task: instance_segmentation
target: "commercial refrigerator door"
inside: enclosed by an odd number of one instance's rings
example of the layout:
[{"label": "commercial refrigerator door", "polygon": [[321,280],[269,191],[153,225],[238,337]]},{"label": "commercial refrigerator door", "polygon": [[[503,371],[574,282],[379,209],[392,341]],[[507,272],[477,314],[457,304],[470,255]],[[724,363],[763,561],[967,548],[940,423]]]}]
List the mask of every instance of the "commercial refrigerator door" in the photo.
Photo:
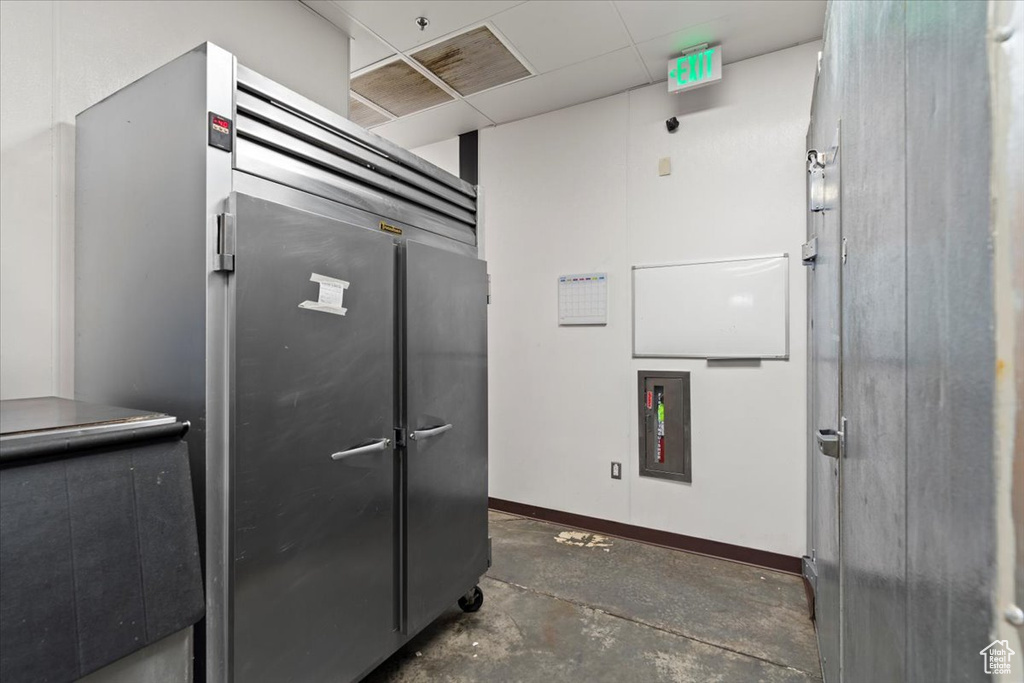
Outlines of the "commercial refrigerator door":
[{"label": "commercial refrigerator door", "polygon": [[407,426],[409,436],[407,454],[407,616],[409,631],[418,630],[475,585],[487,568],[487,490],[486,267],[483,261],[409,241],[406,254]]},{"label": "commercial refrigerator door", "polygon": [[394,381],[394,316],[396,247],[390,238],[310,213],[239,194],[235,199],[234,344],[232,482],[233,514],[232,671],[234,681],[351,681],[392,650],[397,626],[395,528]]}]

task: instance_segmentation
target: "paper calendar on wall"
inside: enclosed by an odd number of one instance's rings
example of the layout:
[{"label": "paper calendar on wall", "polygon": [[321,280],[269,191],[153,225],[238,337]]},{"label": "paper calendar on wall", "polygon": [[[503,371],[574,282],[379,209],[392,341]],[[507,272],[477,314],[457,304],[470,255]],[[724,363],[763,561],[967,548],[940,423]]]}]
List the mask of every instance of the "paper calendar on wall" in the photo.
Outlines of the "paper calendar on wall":
[{"label": "paper calendar on wall", "polygon": [[559,276],[559,325],[607,325],[607,273],[590,273]]}]

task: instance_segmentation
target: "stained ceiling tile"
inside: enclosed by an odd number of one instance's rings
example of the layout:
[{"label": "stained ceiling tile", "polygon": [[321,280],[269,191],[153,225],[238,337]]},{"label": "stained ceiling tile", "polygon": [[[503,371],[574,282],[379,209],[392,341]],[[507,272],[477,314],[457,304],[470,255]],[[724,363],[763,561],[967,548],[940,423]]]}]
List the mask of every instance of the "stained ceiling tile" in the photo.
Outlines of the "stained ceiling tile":
[{"label": "stained ceiling tile", "polygon": [[486,26],[482,26],[417,52],[411,56],[461,95],[465,96],[530,76],[530,72]]},{"label": "stained ceiling tile", "polygon": [[350,84],[351,90],[396,116],[404,116],[452,100],[451,96],[429,80],[404,61],[398,60],[376,68],[352,79]]},{"label": "stained ceiling tile", "polygon": [[358,100],[350,97],[349,102],[349,119],[358,125],[367,128],[385,123],[390,119],[377,111]]}]

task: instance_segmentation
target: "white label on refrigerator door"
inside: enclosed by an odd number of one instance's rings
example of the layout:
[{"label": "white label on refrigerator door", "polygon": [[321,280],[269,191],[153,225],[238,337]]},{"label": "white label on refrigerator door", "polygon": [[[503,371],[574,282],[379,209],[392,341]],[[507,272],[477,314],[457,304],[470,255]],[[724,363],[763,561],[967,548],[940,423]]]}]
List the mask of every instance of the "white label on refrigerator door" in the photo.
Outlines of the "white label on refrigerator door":
[{"label": "white label on refrigerator door", "polygon": [[318,301],[303,301],[298,307],[312,310],[344,316],[348,310],[342,306],[344,291],[348,288],[350,283],[346,281],[321,275],[313,272],[309,281],[320,283]]}]

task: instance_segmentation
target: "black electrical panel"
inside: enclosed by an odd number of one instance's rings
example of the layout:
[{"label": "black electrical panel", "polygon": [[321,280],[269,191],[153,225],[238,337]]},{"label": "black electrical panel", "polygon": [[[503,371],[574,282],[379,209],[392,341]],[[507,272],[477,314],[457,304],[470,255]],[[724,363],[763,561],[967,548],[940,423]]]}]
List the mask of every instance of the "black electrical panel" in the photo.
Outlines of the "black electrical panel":
[{"label": "black electrical panel", "polygon": [[639,455],[640,475],[688,482],[692,481],[691,455],[690,394],[690,372],[640,371],[638,375],[639,431]]}]

